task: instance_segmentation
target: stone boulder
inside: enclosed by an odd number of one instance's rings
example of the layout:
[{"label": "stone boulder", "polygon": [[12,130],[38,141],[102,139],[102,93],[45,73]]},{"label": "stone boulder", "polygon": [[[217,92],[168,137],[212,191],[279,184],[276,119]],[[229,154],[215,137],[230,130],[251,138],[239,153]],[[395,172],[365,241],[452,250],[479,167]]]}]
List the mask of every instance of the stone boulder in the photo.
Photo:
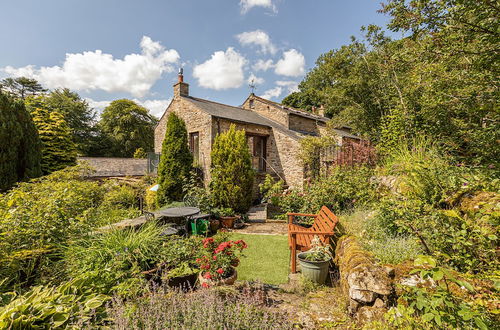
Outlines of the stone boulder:
[{"label": "stone boulder", "polygon": [[340,282],[343,292],[348,295],[350,300],[349,308],[350,314],[355,314],[361,306],[375,306],[375,308],[383,307],[387,306],[389,299],[394,290],[391,276],[394,276],[394,270],[389,267],[378,265],[376,261],[370,253],[362,249],[354,236],[343,236],[338,241],[335,253],[335,261],[339,268],[340,276]]}]

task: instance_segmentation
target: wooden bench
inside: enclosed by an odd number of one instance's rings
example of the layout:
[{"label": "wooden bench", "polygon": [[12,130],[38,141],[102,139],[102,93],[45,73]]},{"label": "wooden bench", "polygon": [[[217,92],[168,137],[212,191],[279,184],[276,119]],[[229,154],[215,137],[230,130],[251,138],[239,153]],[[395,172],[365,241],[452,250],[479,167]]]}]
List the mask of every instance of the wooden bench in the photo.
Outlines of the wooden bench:
[{"label": "wooden bench", "polygon": [[[317,214],[288,213],[288,226],[289,246],[291,250],[291,263],[292,273],[296,273],[296,266],[297,250],[306,251],[311,248],[311,240],[316,235],[326,244],[328,244],[330,239],[334,234],[335,227],[338,222],[337,216],[324,205]],[[299,225],[293,224],[293,220],[297,216],[314,217],[314,224],[309,229]]]}]

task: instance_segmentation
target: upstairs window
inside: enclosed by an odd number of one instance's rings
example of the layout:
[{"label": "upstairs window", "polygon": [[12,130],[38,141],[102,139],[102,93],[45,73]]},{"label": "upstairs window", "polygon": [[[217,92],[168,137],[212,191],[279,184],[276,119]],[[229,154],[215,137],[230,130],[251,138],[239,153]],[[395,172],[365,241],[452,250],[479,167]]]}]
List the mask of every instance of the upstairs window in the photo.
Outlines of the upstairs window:
[{"label": "upstairs window", "polygon": [[249,102],[249,105],[250,109],[254,109],[254,101],[252,98]]},{"label": "upstairs window", "polygon": [[193,156],[193,160],[194,164],[199,164],[199,132],[191,132],[193,133],[189,133],[189,148]]}]

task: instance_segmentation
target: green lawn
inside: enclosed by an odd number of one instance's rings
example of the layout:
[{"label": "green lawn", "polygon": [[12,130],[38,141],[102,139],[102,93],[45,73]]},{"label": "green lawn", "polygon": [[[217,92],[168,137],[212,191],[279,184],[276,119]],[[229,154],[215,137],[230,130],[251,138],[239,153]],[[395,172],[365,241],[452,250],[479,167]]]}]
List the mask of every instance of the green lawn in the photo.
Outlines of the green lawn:
[{"label": "green lawn", "polygon": [[244,250],[245,256],[238,267],[238,280],[260,280],[261,282],[276,285],[288,282],[289,264],[289,252],[287,236],[281,235],[256,235],[250,234],[230,233],[230,239],[235,240],[242,239],[247,243],[248,248]]}]

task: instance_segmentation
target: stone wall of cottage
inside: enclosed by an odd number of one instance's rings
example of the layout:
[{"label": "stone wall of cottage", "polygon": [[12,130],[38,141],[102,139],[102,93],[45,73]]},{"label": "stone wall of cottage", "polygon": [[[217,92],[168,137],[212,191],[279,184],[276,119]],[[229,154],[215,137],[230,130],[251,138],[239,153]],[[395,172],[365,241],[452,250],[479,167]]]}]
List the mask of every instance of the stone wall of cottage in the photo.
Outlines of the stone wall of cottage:
[{"label": "stone wall of cottage", "polygon": [[200,110],[190,102],[180,98],[174,98],[174,99],[159,122],[155,130],[155,152],[160,153],[165,134],[167,123],[168,114],[171,112],[175,112],[186,124],[188,135],[195,132],[199,132],[199,164],[203,171],[203,175],[207,183],[210,177],[209,169],[211,162],[210,153],[212,142],[212,136],[211,127],[212,117],[208,114]]},{"label": "stone wall of cottage", "polygon": [[299,131],[303,131],[315,134],[320,134],[318,126],[317,121],[313,119],[307,118],[291,113],[290,115],[289,113],[289,129]]},{"label": "stone wall of cottage", "polygon": [[[250,96],[245,102],[242,106],[245,109],[257,112],[259,114],[265,117],[275,121],[288,128],[289,126],[288,117],[288,113],[284,110],[278,107],[275,107],[264,102],[257,98]],[[253,100],[253,107],[250,107],[251,100]]]}]

